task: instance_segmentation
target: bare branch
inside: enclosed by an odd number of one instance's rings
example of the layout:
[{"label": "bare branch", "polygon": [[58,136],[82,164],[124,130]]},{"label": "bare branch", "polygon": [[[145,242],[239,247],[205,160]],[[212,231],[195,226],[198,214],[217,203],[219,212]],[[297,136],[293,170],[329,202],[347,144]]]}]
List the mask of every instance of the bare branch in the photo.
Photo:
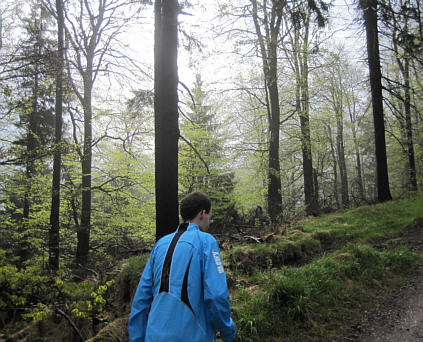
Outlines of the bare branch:
[{"label": "bare branch", "polygon": [[180,134],[180,138],[191,147],[191,148],[197,155],[200,159],[204,165],[209,175],[210,175],[210,171],[208,166],[206,162],[204,160],[201,155],[195,147],[185,138]]}]

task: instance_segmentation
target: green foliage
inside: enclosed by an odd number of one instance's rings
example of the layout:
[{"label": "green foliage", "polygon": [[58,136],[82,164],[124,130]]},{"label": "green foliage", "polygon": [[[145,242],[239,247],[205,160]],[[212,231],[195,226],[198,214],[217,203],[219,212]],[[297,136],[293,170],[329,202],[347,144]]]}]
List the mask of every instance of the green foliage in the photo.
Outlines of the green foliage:
[{"label": "green foliage", "polygon": [[207,194],[213,202],[213,224],[211,229],[221,229],[226,225],[230,226],[237,215],[234,209],[233,191],[234,187],[234,173],[229,171],[225,157],[223,145],[225,137],[222,133],[222,124],[216,116],[215,108],[207,103],[208,99],[203,87],[200,75],[198,75],[192,93],[193,98],[188,105],[189,112],[184,117],[180,125],[181,133],[186,141],[181,141],[179,147],[179,180],[180,194],[184,195],[193,191],[201,191]]},{"label": "green foliage", "polygon": [[105,299],[106,292],[113,284],[115,280],[111,280],[102,285],[98,286],[95,290],[90,293],[89,298],[76,300],[71,303],[66,305],[66,309],[77,319],[86,320],[92,322],[93,318],[97,316],[102,313],[104,309],[107,302],[106,297]]},{"label": "green foliage", "polygon": [[38,321],[43,320],[49,318],[52,312],[49,309],[45,304],[41,303],[37,303],[36,307],[32,309],[30,313],[22,315],[22,318],[27,319],[31,319],[34,321]]},{"label": "green foliage", "polygon": [[[29,267],[18,270],[15,266],[9,265],[0,267],[0,287],[2,290],[0,293],[0,309],[10,311],[25,313],[26,308],[30,307],[34,307],[34,311],[32,316],[24,316],[27,317],[36,317],[41,318],[46,317],[48,314],[43,303],[39,303],[40,297],[48,302],[54,299],[55,291],[55,282],[53,278],[44,275],[38,267]],[[9,321],[5,317],[3,321]],[[9,314],[9,318],[13,316]]]}]

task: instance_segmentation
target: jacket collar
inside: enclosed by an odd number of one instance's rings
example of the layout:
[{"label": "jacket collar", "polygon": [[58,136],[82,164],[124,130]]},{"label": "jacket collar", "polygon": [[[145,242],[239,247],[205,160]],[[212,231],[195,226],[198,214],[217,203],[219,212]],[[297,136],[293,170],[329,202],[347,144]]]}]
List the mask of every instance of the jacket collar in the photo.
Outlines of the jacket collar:
[{"label": "jacket collar", "polygon": [[[186,231],[196,231],[200,230],[198,226],[196,226],[198,225],[192,222],[190,222],[187,227]],[[182,225],[178,226],[177,230],[174,232],[177,232],[180,228],[183,225],[181,224]]]},{"label": "jacket collar", "polygon": [[191,222],[190,222],[188,227],[187,230],[188,231],[192,231],[199,230],[199,228],[195,223]]}]

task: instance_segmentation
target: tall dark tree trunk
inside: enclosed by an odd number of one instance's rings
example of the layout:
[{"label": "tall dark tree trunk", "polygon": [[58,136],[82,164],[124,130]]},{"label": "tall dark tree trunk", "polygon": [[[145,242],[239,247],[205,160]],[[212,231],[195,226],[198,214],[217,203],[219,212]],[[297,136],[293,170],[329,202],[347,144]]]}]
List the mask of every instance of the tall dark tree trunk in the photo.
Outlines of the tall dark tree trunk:
[{"label": "tall dark tree trunk", "polygon": [[[35,69],[32,90],[32,104],[29,116],[26,144],[26,159],[25,182],[25,187],[23,205],[23,220],[20,232],[22,236],[18,246],[17,254],[19,255],[21,263],[29,259],[30,257],[30,244],[26,236],[26,233],[29,228],[29,222],[32,191],[32,177],[34,176],[35,168],[35,156],[37,152],[38,126],[39,117],[38,114],[39,82],[38,66],[36,64]],[[34,53],[37,56],[41,56],[41,48],[36,46]]]},{"label": "tall dark tree trunk", "polygon": [[267,83],[270,104],[269,137],[269,147],[268,194],[268,208],[269,216],[272,222],[275,222],[282,211],[281,179],[280,174],[279,147],[279,138],[280,116],[279,99],[277,83],[277,69],[276,46],[273,52],[272,50],[272,58],[270,61]]},{"label": "tall dark tree trunk", "polygon": [[369,69],[371,90],[373,110],[373,117],[375,133],[375,141],[376,163],[378,202],[388,201],[392,199],[390,191],[389,182],[387,162],[385,136],[385,129],[383,109],[383,104],[380,63],[377,18],[377,0],[360,0],[359,6],[363,10],[367,41],[367,48]]},{"label": "tall dark tree trunk", "polygon": [[178,80],[177,57],[177,44],[178,40],[177,29],[177,17],[179,9],[178,0],[156,0],[155,5],[155,53],[154,82],[155,92],[154,97],[155,119],[155,180],[156,202],[156,239],[172,232],[176,229],[179,221],[178,210],[178,141],[179,137],[178,116],[178,96],[177,92]]},{"label": "tall dark tree trunk", "polygon": [[338,191],[338,184],[337,159],[336,157],[334,143],[332,134],[332,130],[330,125],[331,124],[327,125],[329,141],[330,142],[331,152],[333,167],[333,194],[334,196],[337,209],[341,208],[340,207]]},{"label": "tall dark tree trunk", "polygon": [[26,152],[27,156],[26,167],[26,187],[24,197],[23,212],[23,216],[24,220],[29,220],[30,206],[31,181],[34,171],[34,162],[37,145],[37,134],[38,136],[37,128],[38,106],[38,72],[36,69],[34,76],[34,82],[32,92],[32,106],[31,110],[29,114],[29,121],[27,135],[27,139]]},{"label": "tall dark tree trunk", "polygon": [[77,236],[77,242],[76,263],[83,266],[88,263],[89,251],[91,220],[91,188],[92,152],[92,77],[92,66],[88,65],[86,74],[84,76],[84,101],[83,105],[84,115],[84,138],[83,151],[81,163],[82,173],[82,191],[81,214],[80,226],[78,227]]},{"label": "tall dark tree trunk", "polygon": [[409,58],[405,56],[404,67],[404,90],[405,94],[404,99],[404,104],[406,127],[406,136],[408,155],[408,162],[409,166],[408,170],[409,176],[409,189],[412,191],[417,191],[417,187],[416,170],[414,149],[412,129],[411,114],[411,105],[410,86],[409,63]]},{"label": "tall dark tree trunk", "polygon": [[[314,199],[316,202],[316,206],[318,210],[319,208],[319,189],[318,178],[317,169],[313,168],[313,193]],[[317,212],[313,212],[314,215]]]},{"label": "tall dark tree trunk", "polygon": [[338,161],[340,173],[341,183],[341,192],[342,204],[345,209],[349,206],[348,184],[347,171],[345,157],[344,141],[343,130],[343,123],[342,106],[338,106],[336,112],[337,130],[336,139],[336,143],[338,155]]},{"label": "tall dark tree trunk", "polygon": [[294,49],[296,74],[297,92],[296,90],[297,106],[297,112],[299,113],[301,130],[301,140],[303,163],[304,192],[306,208],[306,214],[316,214],[318,210],[318,193],[312,189],[318,188],[318,185],[312,183],[318,179],[313,177],[313,168],[311,144],[311,138],[309,112],[310,112],[309,97],[309,88],[308,79],[309,75],[308,60],[309,55],[308,50],[308,44],[311,12],[309,8],[307,18],[304,23],[304,39],[301,47],[299,27],[295,27],[295,36]]},{"label": "tall dark tree trunk", "polygon": [[[410,191],[417,191],[417,187],[416,170],[414,149],[412,128],[411,111],[410,77],[410,53],[409,49],[403,47],[402,52],[400,49],[402,37],[409,33],[408,15],[404,15],[404,27],[400,29],[397,17],[393,14],[393,27],[392,40],[397,63],[401,72],[404,82],[404,87],[403,85],[404,93],[403,100],[405,123],[401,123],[404,129],[407,151],[406,151],[408,163],[407,168],[408,180],[407,185]],[[400,5],[405,7],[405,4],[401,1]],[[418,8],[418,1],[417,6]]]},{"label": "tall dark tree trunk", "polygon": [[352,104],[352,106],[350,102],[348,106],[349,110],[349,116],[352,127],[352,131],[354,147],[355,150],[356,162],[357,184],[359,196],[359,202],[365,201],[364,188],[362,173],[361,159],[359,146],[357,138],[357,132],[356,123],[354,118],[355,114],[355,104]]},{"label": "tall dark tree trunk", "polygon": [[64,54],[64,26],[63,5],[62,0],[56,0],[57,23],[58,29],[58,41],[56,80],[55,127],[55,145],[53,167],[52,194],[52,200],[50,218],[49,243],[49,268],[54,274],[59,268],[59,249],[60,237],[59,233],[60,229],[60,190],[61,168],[61,153],[62,131],[62,113],[63,91],[63,76]]},{"label": "tall dark tree trunk", "polygon": [[[263,72],[265,80],[266,100],[268,114],[269,134],[268,185],[267,203],[270,220],[275,223],[282,212],[282,204],[281,183],[279,153],[279,141],[280,113],[279,98],[277,80],[277,54],[278,36],[282,18],[281,8],[278,4],[274,3],[270,13],[266,13],[266,19],[262,22],[258,16],[258,5],[257,0],[250,0],[253,8],[253,19],[260,49],[263,67]],[[265,25],[264,30],[265,34],[263,36],[261,25]],[[263,11],[269,11],[266,7]]]},{"label": "tall dark tree trunk", "polygon": [[353,136],[355,149],[356,161],[357,182],[358,189],[360,201],[365,201],[364,188],[362,173],[361,158],[357,140],[356,135],[354,132]]}]

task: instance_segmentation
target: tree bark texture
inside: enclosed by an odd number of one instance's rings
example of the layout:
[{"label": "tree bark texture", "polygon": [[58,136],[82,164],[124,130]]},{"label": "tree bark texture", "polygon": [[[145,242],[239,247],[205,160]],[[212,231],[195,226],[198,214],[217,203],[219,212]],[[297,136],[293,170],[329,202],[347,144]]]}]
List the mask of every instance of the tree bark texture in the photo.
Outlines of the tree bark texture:
[{"label": "tree bark texture", "polygon": [[[24,235],[29,228],[29,222],[31,202],[32,186],[32,180],[35,170],[35,156],[37,152],[38,144],[38,129],[39,115],[38,111],[39,89],[39,70],[38,65],[36,62],[33,76],[32,93],[32,105],[29,114],[28,127],[27,129],[26,154],[25,187],[23,205],[23,220],[21,230],[22,236],[19,245],[17,253],[20,257],[20,261],[23,262],[30,258],[30,243]],[[36,44],[33,52],[35,56],[41,56],[41,45]]]},{"label": "tree bark texture", "polygon": [[177,55],[177,44],[178,40],[177,29],[177,17],[179,10],[178,0],[156,0],[155,5],[155,51],[154,82],[155,91],[154,98],[155,124],[155,169],[156,213],[156,239],[174,231],[179,223],[178,206],[178,141],[179,137],[178,116],[178,96],[177,92],[178,82]]},{"label": "tree bark texture", "polygon": [[308,80],[309,75],[308,60],[308,46],[311,10],[308,9],[307,17],[304,23],[304,37],[302,45],[300,41],[300,27],[294,27],[295,34],[294,49],[294,61],[296,76],[296,93],[297,111],[300,117],[301,135],[301,142],[303,162],[304,196],[305,196],[306,212],[309,215],[318,213],[318,192],[313,190],[319,187],[313,182],[318,179],[313,177],[313,168],[311,142],[310,121],[309,89]]},{"label": "tree bark texture", "polygon": [[[23,216],[24,220],[28,220],[30,211],[30,199],[29,199],[31,191],[31,179],[33,175],[34,171],[34,156],[36,152],[37,146],[37,135],[38,137],[37,121],[39,120],[38,115],[38,91],[39,93],[38,85],[38,70],[36,70],[34,74],[34,82],[32,92],[32,106],[31,110],[29,114],[29,122],[28,124],[26,154],[27,154],[26,169],[26,187],[24,197],[23,212]],[[36,51],[36,54],[40,55],[39,51]]]},{"label": "tree bark texture", "polygon": [[383,104],[380,63],[377,18],[377,0],[360,0],[360,6],[363,10],[364,22],[366,31],[368,59],[370,80],[373,111],[373,116],[375,135],[375,143],[376,165],[378,200],[380,202],[387,201],[392,199],[390,191],[389,182],[387,162],[385,136],[385,129],[383,109]]},{"label": "tree bark texture", "polygon": [[327,127],[328,131],[328,135],[331,149],[331,153],[333,166],[333,194],[334,196],[337,209],[341,208],[340,207],[338,191],[338,182],[337,161],[334,144],[331,126],[328,123]]},{"label": "tree bark texture", "polygon": [[345,209],[349,206],[348,184],[347,171],[345,157],[344,141],[343,126],[343,119],[342,106],[338,106],[336,113],[337,131],[336,138],[336,142],[338,158],[338,162],[340,171],[341,185],[341,192],[342,204]]},{"label": "tree bark texture", "polygon": [[91,175],[92,163],[92,85],[92,60],[90,65],[87,66],[87,70],[84,76],[84,101],[83,105],[84,117],[84,134],[83,153],[81,162],[82,174],[82,191],[81,214],[80,226],[78,227],[77,236],[77,244],[76,263],[82,265],[88,264],[90,232],[91,224],[91,187],[92,179]]},{"label": "tree bark texture", "polygon": [[345,208],[349,206],[348,183],[347,171],[345,158],[344,139],[344,121],[343,123],[344,115],[344,102],[345,92],[343,86],[342,69],[336,66],[336,75],[330,79],[330,88],[332,108],[335,115],[336,125],[336,138],[335,136],[337,163],[338,161],[341,190],[341,196],[342,206]]},{"label": "tree bark texture", "polygon": [[[277,4],[273,4],[271,14],[267,13],[266,3],[263,6],[264,19],[260,20],[258,16],[258,4],[257,0],[251,0],[253,11],[253,19],[260,48],[266,89],[268,94],[266,101],[268,109],[269,137],[268,184],[268,194],[267,199],[268,213],[271,221],[275,223],[282,212],[282,204],[281,183],[279,153],[279,141],[280,113],[279,98],[277,80],[277,52],[278,36],[281,24],[282,16],[281,10]],[[264,25],[265,36],[262,33],[261,24]]]},{"label": "tree bark texture", "polygon": [[62,137],[63,83],[64,48],[64,28],[63,5],[62,0],[56,0],[57,23],[58,29],[58,35],[57,40],[58,44],[57,59],[56,82],[55,125],[55,145],[53,165],[52,196],[50,219],[49,242],[49,268],[51,272],[55,273],[59,268],[60,222],[60,190],[61,168],[61,147]]},{"label": "tree bark texture", "polygon": [[281,179],[280,172],[279,149],[279,126],[280,116],[279,99],[277,83],[277,74],[276,65],[277,61],[276,56],[269,62],[272,64],[269,71],[267,83],[270,102],[270,110],[271,116],[269,124],[269,149],[268,192],[268,205],[269,215],[272,222],[275,222],[282,211]]},{"label": "tree bark texture", "polygon": [[[410,77],[410,50],[403,48],[401,52],[399,48],[401,44],[400,36],[409,33],[408,17],[404,15],[404,27],[399,29],[399,24],[395,14],[393,17],[394,18],[392,40],[397,63],[402,75],[404,83],[403,88],[404,93],[403,97],[404,115],[404,119],[405,123],[400,126],[404,126],[407,151],[406,150],[408,165],[406,174],[408,175],[407,184],[409,190],[413,191],[417,191],[417,187],[416,170],[414,149],[412,128],[411,111]],[[404,5],[402,1],[400,5]]]},{"label": "tree bark texture", "polygon": [[355,153],[356,171],[357,176],[356,181],[358,190],[359,202],[360,203],[365,200],[364,187],[362,173],[361,159],[359,146],[357,136],[357,130],[355,118],[356,114],[355,115],[356,109],[355,101],[353,98],[352,103],[348,99],[348,109],[351,126],[352,133]]},{"label": "tree bark texture", "polygon": [[411,112],[411,105],[410,86],[409,63],[409,58],[405,56],[404,66],[404,70],[403,74],[404,78],[404,104],[406,128],[406,136],[408,155],[408,162],[409,166],[408,170],[409,174],[409,189],[412,191],[417,191],[417,187],[416,170],[414,149],[412,129]]}]

